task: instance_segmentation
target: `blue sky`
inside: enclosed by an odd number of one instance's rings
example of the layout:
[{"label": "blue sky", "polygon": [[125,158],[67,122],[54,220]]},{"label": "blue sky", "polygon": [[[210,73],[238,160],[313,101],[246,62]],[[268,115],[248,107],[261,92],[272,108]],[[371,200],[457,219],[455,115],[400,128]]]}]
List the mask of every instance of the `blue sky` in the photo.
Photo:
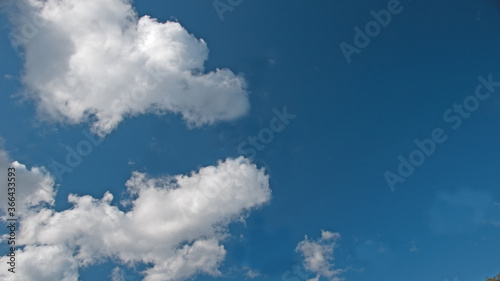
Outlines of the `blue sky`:
[{"label": "blue sky", "polygon": [[[70,194],[101,199],[108,190],[114,197],[110,205],[123,212],[131,211],[131,207],[120,204],[120,200],[130,199],[125,184],[135,170],[154,178],[190,174],[205,167],[224,167],[217,161],[241,156],[241,143],[270,131],[278,112],[286,111],[295,117],[275,123],[284,127],[254,155],[243,154],[248,173],[258,175],[252,164],[265,170],[271,195],[253,203],[253,209],[234,213],[246,216],[244,224],[233,218],[224,228],[228,236],[217,241],[226,251],[224,258],[215,266],[222,276],[214,276],[194,270],[192,275],[170,280],[245,280],[305,280],[319,276],[320,280],[437,280],[478,280],[499,273],[498,258],[500,223],[499,161],[500,87],[493,85],[491,92],[478,77],[500,82],[498,63],[500,43],[500,3],[492,0],[438,1],[400,0],[400,12],[392,15],[389,23],[348,61],[339,46],[343,42],[354,45],[355,27],[364,28],[373,18],[369,11],[386,10],[394,1],[243,1],[219,17],[212,1],[147,1],[132,3],[139,18],[147,15],[161,22],[176,20],[184,30],[206,43],[207,61],[198,52],[205,50],[180,31],[175,38],[186,44],[186,65],[190,64],[189,55],[204,64],[203,74],[222,68],[232,71],[221,78],[231,82],[245,81],[247,87],[231,86],[219,95],[219,88],[206,90],[208,106],[197,111],[197,75],[186,76],[186,95],[195,99],[159,106],[160,114],[144,104],[143,111],[131,109],[111,129],[91,130],[105,123],[65,105],[55,109],[40,99],[52,99],[58,89],[68,89],[69,99],[105,114],[110,105],[98,100],[103,95],[113,96],[116,92],[100,90],[115,82],[104,75],[104,80],[75,75],[95,100],[85,100],[87,93],[41,83],[45,79],[52,82],[74,76],[59,76],[47,59],[69,56],[91,37],[75,37],[94,33],[77,29],[65,35],[76,40],[73,49],[60,42],[52,42],[47,32],[64,30],[64,26],[44,26],[24,47],[29,58],[16,53],[8,36],[23,24],[7,20],[13,9],[7,5],[0,18],[0,100],[0,134],[9,162],[17,161],[29,167],[47,167],[44,176],[52,177],[57,191],[53,206],[35,207],[53,211],[78,210],[67,200]],[[124,280],[143,280],[143,273],[155,263],[133,262],[127,265],[119,255],[103,255],[103,259],[78,268],[79,280],[112,280],[112,270],[120,271]],[[384,175],[388,171],[398,176],[399,155],[407,160],[418,147],[414,142],[430,138],[437,127],[448,137],[433,150],[404,182],[395,182],[393,193]],[[103,140],[69,172],[58,177],[53,163],[66,164],[67,147],[75,150],[86,137],[82,131]],[[329,270],[316,269],[297,245],[307,240],[335,258],[326,263]],[[465,108],[473,108],[459,126],[443,117],[447,110],[465,102]],[[177,73],[171,72],[172,78],[153,90],[160,104],[164,93],[175,92]],[[104,63],[106,56],[84,65],[93,73],[115,65]],[[155,49],[154,41],[148,51],[152,62],[165,49]],[[322,238],[322,230],[340,234],[340,238]],[[475,96],[477,85],[483,85],[480,92],[490,97],[481,100]],[[20,241],[26,245],[47,245],[41,240]],[[54,23],[72,21],[58,14]],[[86,21],[67,23],[85,29]],[[304,274],[286,273],[298,267]],[[110,89],[128,90],[119,83]],[[107,53],[119,62],[121,54]],[[24,217],[32,216],[41,209],[34,209]],[[7,253],[6,243],[2,241],[2,253]],[[97,28],[95,34],[110,36]],[[17,269],[24,270],[21,257]],[[203,117],[189,117],[193,111]],[[49,51],[40,46],[54,46]],[[123,82],[129,78],[117,75]]]}]

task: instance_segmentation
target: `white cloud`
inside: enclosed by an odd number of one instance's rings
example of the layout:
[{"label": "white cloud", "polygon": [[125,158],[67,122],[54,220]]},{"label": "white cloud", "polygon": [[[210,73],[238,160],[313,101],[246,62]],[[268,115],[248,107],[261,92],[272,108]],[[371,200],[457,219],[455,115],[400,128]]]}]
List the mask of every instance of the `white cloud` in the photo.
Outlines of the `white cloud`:
[{"label": "white cloud", "polygon": [[[229,159],[214,166],[205,167],[188,175],[160,178],[150,178],[144,174],[135,172],[126,184],[130,194],[131,210],[125,212],[111,204],[113,197],[110,193],[106,193],[101,200],[87,196],[70,195],[69,200],[74,206],[68,210],[57,212],[48,208],[30,213],[23,218],[18,240],[27,245],[18,258],[26,257],[34,261],[12,276],[4,276],[5,280],[60,280],[77,281],[78,272],[73,265],[88,266],[111,258],[130,265],[138,263],[150,263],[154,266],[145,271],[145,281],[176,280],[184,280],[201,273],[216,276],[220,275],[218,268],[225,257],[226,251],[222,243],[229,234],[227,227],[230,222],[237,221],[247,215],[249,211],[270,201],[271,192],[268,177],[263,169],[259,169],[247,159],[242,157],[235,159]],[[52,264],[56,265],[42,279],[30,278],[42,270],[46,270],[43,263]],[[57,255],[38,253],[45,251],[59,252]],[[35,260],[36,256],[43,257],[43,261]],[[5,263],[5,258],[1,258],[0,263]],[[61,279],[60,276],[68,276],[67,279]]]},{"label": "white cloud", "polygon": [[162,23],[148,16],[138,17],[129,0],[16,0],[19,15],[12,12],[12,17],[14,35],[10,37],[14,46],[21,46],[24,51],[25,67],[23,81],[26,87],[26,94],[36,101],[39,115],[43,119],[74,124],[90,121],[94,132],[104,136],[115,129],[124,118],[148,113],[163,114],[172,113],[179,114],[191,126],[199,126],[225,120],[232,120],[245,114],[249,108],[248,95],[244,78],[227,69],[205,72],[204,63],[208,58],[208,50],[206,42],[187,32],[179,23],[169,21]]},{"label": "white cloud", "polygon": [[[53,186],[54,186],[54,180],[49,174],[44,167],[33,167],[29,169],[24,165],[16,161],[11,160],[6,152],[0,149],[0,191],[7,193],[8,189],[7,182],[7,169],[11,167],[15,168],[15,192],[16,216],[25,214],[28,208],[35,207],[43,203],[53,204],[55,193]],[[5,193],[0,196],[0,215],[5,216],[7,213],[7,197]]]},{"label": "white cloud", "polygon": [[[16,256],[17,265],[15,269],[15,273],[8,272],[5,270],[0,271],[0,279],[7,281],[24,281],[28,280],[45,281],[52,281],[56,280],[67,281],[77,281],[79,276],[78,271],[78,262],[72,255],[72,250],[68,247],[64,245],[40,245],[38,246],[28,246],[23,249],[18,249]],[[5,265],[7,261],[6,257],[0,258],[0,262]]]},{"label": "white cloud", "polygon": [[328,240],[335,240],[339,238],[340,238],[340,234],[322,230],[321,232],[322,236],[321,240],[325,241]]},{"label": "white cloud", "polygon": [[334,250],[336,242],[340,237],[340,234],[322,230],[322,236],[318,241],[310,240],[306,235],[304,240],[299,243],[296,248],[295,251],[302,255],[304,267],[308,270],[316,274],[316,277],[307,280],[309,281],[318,281],[321,276],[325,277],[332,281],[338,281],[343,279],[338,276],[344,271],[341,269],[334,269],[335,266],[334,261]]},{"label": "white cloud", "polygon": [[124,274],[122,269],[118,267],[116,267],[112,270],[111,279],[113,281],[125,281]]},{"label": "white cloud", "polygon": [[244,267],[243,270],[247,271],[246,272],[247,277],[251,279],[253,279],[261,276],[261,274],[257,271],[248,267]]}]

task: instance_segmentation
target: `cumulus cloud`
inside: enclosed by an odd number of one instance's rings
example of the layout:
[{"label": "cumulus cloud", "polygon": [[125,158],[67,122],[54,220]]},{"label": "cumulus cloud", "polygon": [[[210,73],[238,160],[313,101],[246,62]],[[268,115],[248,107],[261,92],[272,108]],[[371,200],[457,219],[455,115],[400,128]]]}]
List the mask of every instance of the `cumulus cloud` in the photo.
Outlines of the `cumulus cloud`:
[{"label": "cumulus cloud", "polygon": [[208,58],[208,50],[206,42],[189,33],[177,22],[160,22],[146,15],[139,18],[132,6],[131,0],[15,0],[17,9],[10,12],[14,32],[10,36],[13,45],[22,51],[25,60],[23,80],[27,95],[36,101],[39,116],[46,120],[75,124],[90,121],[94,132],[103,136],[115,129],[124,118],[148,113],[163,114],[179,114],[191,126],[200,126],[226,120],[232,120],[245,114],[249,108],[248,95],[244,78],[227,69],[218,69],[206,72],[203,64]]},{"label": "cumulus cloud", "polygon": [[[180,175],[162,178],[151,178],[142,173],[135,172],[126,184],[130,197],[131,209],[125,212],[112,204],[113,194],[107,193],[100,199],[85,196],[69,195],[69,201],[73,204],[72,208],[59,212],[47,207],[30,213],[23,218],[18,240],[26,245],[19,255],[19,259],[30,261],[29,266],[24,266],[15,274],[4,276],[2,280],[57,280],[78,281],[78,267],[87,266],[109,259],[117,260],[124,264],[129,265],[140,263],[154,265],[143,272],[145,281],[185,280],[197,274],[220,275],[218,268],[225,257],[226,251],[222,243],[228,235],[228,225],[245,217],[251,210],[269,202],[271,195],[268,176],[263,168],[258,168],[246,159],[241,157],[218,162],[216,166],[205,167],[188,175]],[[118,271],[113,278],[120,280]],[[1,258],[0,263],[5,263],[5,258]]]},{"label": "cumulus cloud", "polygon": [[308,270],[316,274],[316,277],[307,280],[309,281],[318,281],[321,276],[325,277],[332,281],[339,281],[343,279],[338,276],[344,271],[341,269],[334,269],[335,266],[334,261],[334,250],[336,242],[340,238],[340,234],[322,230],[322,235],[320,239],[316,240],[310,240],[306,235],[304,240],[298,244],[295,250],[297,252],[302,256],[304,267]]},{"label": "cumulus cloud", "polygon": [[[3,192],[7,192],[8,188],[7,183],[7,169],[11,167],[15,168],[15,173],[16,187],[15,194],[16,202],[15,211],[16,215],[22,215],[26,213],[28,209],[45,204],[53,205],[55,193],[54,186],[54,180],[44,167],[36,167],[28,168],[24,165],[11,159],[5,151],[0,148],[0,190]],[[0,197],[0,215],[3,216],[7,215],[7,209],[8,205],[7,197],[3,193]]]},{"label": "cumulus cloud", "polygon": [[[61,280],[62,281],[77,281],[79,276],[78,271],[78,263],[76,259],[72,257],[72,250],[68,247],[64,245],[41,245],[39,246],[27,246],[22,249],[18,249],[16,253],[16,259],[18,264],[15,269],[15,273],[8,272],[4,269],[0,274],[1,280],[10,281],[12,280],[17,281],[26,280],[49,281]],[[6,264],[8,259],[3,256],[0,260],[1,264]]]}]

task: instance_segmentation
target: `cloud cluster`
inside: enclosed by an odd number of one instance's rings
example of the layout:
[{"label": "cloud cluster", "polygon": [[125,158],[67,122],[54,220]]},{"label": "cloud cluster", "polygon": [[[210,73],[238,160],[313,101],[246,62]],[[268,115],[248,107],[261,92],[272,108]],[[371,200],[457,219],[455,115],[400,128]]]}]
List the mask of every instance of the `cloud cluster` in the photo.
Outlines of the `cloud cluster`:
[{"label": "cloud cluster", "polygon": [[140,18],[132,7],[131,0],[21,0],[15,2],[17,10],[10,13],[14,31],[10,37],[13,45],[23,50],[25,59],[23,81],[26,87],[26,94],[36,101],[39,116],[46,120],[75,124],[88,121],[92,122],[92,130],[102,136],[112,132],[124,118],[148,113],[163,114],[171,113],[180,115],[191,126],[199,126],[225,120],[232,120],[245,114],[249,108],[248,95],[244,78],[227,69],[217,69],[206,73],[204,63],[208,58],[207,42],[190,34],[177,22],[160,22],[146,15]]},{"label": "cloud cluster", "polygon": [[[29,212],[23,216],[18,241],[22,241],[25,249],[18,251],[18,259],[21,263],[16,274],[4,275],[0,274],[0,279],[8,281],[21,280],[53,280],[78,281],[78,267],[91,265],[110,259],[118,261],[126,265],[140,264],[153,264],[144,273],[144,281],[185,280],[197,274],[220,275],[218,268],[225,257],[226,251],[222,243],[229,234],[227,227],[230,222],[242,220],[251,210],[269,202],[271,195],[268,176],[263,168],[259,168],[242,157],[218,162],[216,166],[205,167],[186,175],[158,178],[151,178],[142,173],[135,172],[126,184],[130,197],[130,211],[123,211],[113,204],[113,195],[107,192],[101,199],[85,196],[69,195],[69,201],[73,204],[72,208],[59,212],[49,208],[42,208],[34,212]],[[120,273],[116,271],[114,279],[119,280]],[[5,258],[1,258],[0,263],[5,263]]]},{"label": "cloud cluster", "polygon": [[[109,134],[126,118],[144,114],[179,114],[190,127],[235,119],[247,113],[249,105],[245,79],[227,69],[205,70],[204,65],[209,56],[206,42],[189,33],[177,22],[161,22],[148,16],[139,17],[132,5],[132,0],[7,0],[9,13],[13,28],[9,38],[24,60],[22,79],[25,95],[35,102],[38,116],[43,120],[72,124],[90,122],[92,131],[101,136]],[[143,272],[145,281],[186,280],[198,274],[221,275],[218,269],[227,254],[223,242],[229,235],[228,226],[231,222],[243,220],[250,211],[267,203],[271,197],[268,174],[243,157],[221,161],[216,165],[202,168],[187,175],[153,178],[135,171],[126,183],[128,197],[125,201],[127,208],[119,208],[113,201],[113,195],[107,191],[101,199],[71,194],[68,199],[73,206],[67,210],[57,211],[53,208],[56,191],[53,177],[43,168],[29,168],[10,159],[5,152],[0,151],[0,168],[5,171],[10,165],[16,168],[18,183],[17,200],[20,229],[16,239],[18,244],[16,274],[0,273],[0,280],[78,281],[80,268],[111,260],[126,266],[143,263],[148,268]],[[118,266],[110,275],[113,280],[124,280],[123,273]],[[7,206],[5,197],[0,197],[1,207]],[[5,264],[7,257],[0,257],[0,263]],[[0,185],[7,182],[3,173]],[[0,215],[6,215],[2,208]]]},{"label": "cloud cluster", "polygon": [[[24,165],[11,159],[4,150],[0,149],[0,190],[3,192],[7,192],[7,169],[11,167],[15,168],[15,178],[17,187],[16,190],[16,215],[22,215],[26,213],[29,208],[33,208],[45,204],[53,205],[55,193],[54,186],[54,180],[44,167],[33,167],[29,169]],[[7,213],[7,207],[8,207],[6,194],[2,194],[0,197],[0,216],[5,216]]]},{"label": "cloud cluster", "polygon": [[340,234],[322,230],[322,237],[318,240],[310,240],[306,235],[304,240],[299,243],[296,248],[295,251],[301,255],[303,259],[303,264],[306,269],[316,274],[316,277],[307,280],[309,281],[318,281],[321,276],[325,277],[332,281],[338,281],[343,280],[338,276],[344,271],[341,269],[334,269],[334,250],[336,242],[340,238]]}]

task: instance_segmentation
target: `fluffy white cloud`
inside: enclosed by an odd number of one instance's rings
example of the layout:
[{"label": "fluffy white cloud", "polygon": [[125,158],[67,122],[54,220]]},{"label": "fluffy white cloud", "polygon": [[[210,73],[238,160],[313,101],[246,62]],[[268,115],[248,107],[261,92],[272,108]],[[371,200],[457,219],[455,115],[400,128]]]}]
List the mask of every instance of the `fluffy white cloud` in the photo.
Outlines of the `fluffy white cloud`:
[{"label": "fluffy white cloud", "polygon": [[177,22],[160,22],[148,16],[138,17],[129,0],[15,0],[17,10],[11,12],[13,32],[10,37],[13,44],[24,51],[25,67],[23,81],[26,86],[26,94],[36,101],[39,115],[46,119],[75,124],[91,120],[93,131],[103,136],[113,130],[124,118],[146,113],[165,114],[170,113],[179,114],[191,126],[199,126],[223,120],[232,120],[245,114],[249,108],[248,95],[244,78],[227,69],[218,69],[207,73],[203,68],[208,56],[207,42],[190,34]]},{"label": "fluffy white cloud", "polygon": [[333,255],[336,241],[340,238],[340,234],[322,230],[322,236],[318,241],[310,240],[306,235],[304,240],[299,243],[296,248],[296,252],[300,253],[303,259],[304,268],[316,274],[316,277],[307,280],[309,281],[318,281],[321,276],[328,278],[329,280],[336,281],[343,280],[338,276],[344,271],[341,269],[334,269],[334,259]]},{"label": "fluffy white cloud", "polygon": [[[227,227],[229,223],[245,217],[249,211],[262,205],[269,201],[271,196],[268,175],[245,158],[241,157],[236,159],[229,159],[214,166],[205,167],[188,175],[180,175],[162,178],[150,178],[144,174],[135,172],[126,184],[130,195],[131,210],[125,212],[111,204],[113,197],[110,193],[106,193],[101,200],[87,196],[70,195],[69,200],[74,206],[70,209],[59,212],[46,208],[28,214],[23,218],[18,240],[27,245],[19,255],[19,259],[30,260],[30,266],[23,266],[18,273],[7,276],[2,280],[61,280],[76,281],[78,277],[77,267],[91,265],[110,258],[121,261],[125,264],[150,263],[154,266],[144,271],[146,281],[184,280],[201,273],[215,276],[220,275],[218,268],[227,253],[222,243],[229,234]],[[45,275],[41,275],[44,279],[29,278],[46,269],[44,263],[56,264]]]},{"label": "fluffy white cloud", "polygon": [[5,151],[0,149],[0,191],[5,194],[0,194],[0,215],[4,217],[7,213],[8,202],[7,199],[7,169],[11,167],[15,168],[16,192],[15,196],[16,200],[16,204],[15,209],[16,215],[24,215],[29,208],[38,206],[45,203],[49,204],[53,204],[55,195],[54,186],[54,180],[43,167],[33,167],[29,169],[24,165],[16,161],[11,160]]},{"label": "fluffy white cloud", "polygon": [[[0,271],[0,279],[7,281],[24,281],[28,280],[45,281],[77,281],[79,276],[78,271],[78,262],[72,255],[72,250],[68,247],[64,245],[40,245],[38,246],[27,246],[23,249],[19,249],[16,253],[16,264],[15,273],[8,272],[5,270]],[[0,261],[4,266],[7,262],[7,257],[1,257]]]}]

